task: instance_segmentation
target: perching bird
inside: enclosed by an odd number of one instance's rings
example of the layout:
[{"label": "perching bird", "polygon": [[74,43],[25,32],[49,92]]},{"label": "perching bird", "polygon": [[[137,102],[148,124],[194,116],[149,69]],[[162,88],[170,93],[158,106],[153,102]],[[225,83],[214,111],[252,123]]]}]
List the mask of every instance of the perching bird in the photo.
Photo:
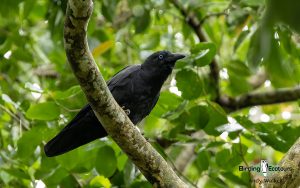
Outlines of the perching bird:
[{"label": "perching bird", "polygon": [[[156,104],[159,97],[161,88],[166,79],[171,73],[176,61],[185,57],[184,55],[171,53],[167,51],[159,51],[149,56],[143,64],[128,66],[119,72],[108,81],[108,87],[115,99],[121,107],[125,109],[131,121],[136,125],[149,114]],[[87,104],[67,125],[63,130],[45,145],[44,149],[47,156],[50,157],[59,155],[74,149],[90,142],[98,138],[102,138],[108,135],[98,120],[89,104]]]}]

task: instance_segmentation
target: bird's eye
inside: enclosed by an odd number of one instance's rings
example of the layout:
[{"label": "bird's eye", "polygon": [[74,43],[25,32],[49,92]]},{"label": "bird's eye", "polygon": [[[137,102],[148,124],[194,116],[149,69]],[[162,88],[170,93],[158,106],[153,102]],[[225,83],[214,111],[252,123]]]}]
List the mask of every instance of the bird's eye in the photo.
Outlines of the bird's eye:
[{"label": "bird's eye", "polygon": [[159,55],[158,58],[161,60],[164,58],[163,55]]}]

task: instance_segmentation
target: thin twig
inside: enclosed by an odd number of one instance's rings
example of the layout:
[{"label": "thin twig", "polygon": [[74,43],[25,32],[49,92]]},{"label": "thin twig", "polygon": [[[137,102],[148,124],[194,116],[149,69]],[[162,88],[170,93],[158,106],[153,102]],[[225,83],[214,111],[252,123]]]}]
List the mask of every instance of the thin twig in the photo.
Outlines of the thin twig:
[{"label": "thin twig", "polygon": [[220,12],[218,13],[214,13],[208,14],[205,16],[200,20],[200,24],[203,25],[206,20],[212,17],[229,16],[228,15],[228,14],[224,12]]},{"label": "thin twig", "polygon": [[22,121],[21,117],[19,117],[12,112],[4,106],[0,104],[0,108],[2,109],[12,117],[16,120],[15,121],[19,122],[22,126],[23,124],[23,126],[26,130],[30,129],[28,127],[28,123],[26,121]]}]

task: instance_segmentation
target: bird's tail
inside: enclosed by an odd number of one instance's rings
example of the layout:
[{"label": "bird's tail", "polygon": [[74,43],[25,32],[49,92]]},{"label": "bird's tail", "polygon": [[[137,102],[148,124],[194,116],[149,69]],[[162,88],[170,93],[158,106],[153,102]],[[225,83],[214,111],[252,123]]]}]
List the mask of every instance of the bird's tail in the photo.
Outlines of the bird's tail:
[{"label": "bird's tail", "polygon": [[52,139],[45,145],[44,149],[46,156],[51,157],[55,156],[60,155],[81,146],[90,142],[98,138],[107,136],[106,132],[94,114],[94,113],[89,105],[82,109],[72,121],[57,135]]}]

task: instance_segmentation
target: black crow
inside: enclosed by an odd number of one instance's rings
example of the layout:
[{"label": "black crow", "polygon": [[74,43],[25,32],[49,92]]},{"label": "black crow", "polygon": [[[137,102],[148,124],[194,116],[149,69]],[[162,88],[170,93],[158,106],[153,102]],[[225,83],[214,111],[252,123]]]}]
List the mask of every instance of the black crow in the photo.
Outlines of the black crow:
[{"label": "black crow", "polygon": [[[119,72],[108,81],[108,87],[113,96],[120,106],[124,108],[132,122],[136,125],[151,112],[158,100],[161,88],[164,82],[171,73],[176,61],[185,57],[184,55],[171,53],[167,51],[159,51],[149,56],[143,64],[128,66]],[[92,141],[98,138],[102,138],[108,135],[98,120],[89,104],[87,104],[67,125],[62,131],[46,144],[44,148],[45,152],[48,157],[56,156],[62,154]]]}]

